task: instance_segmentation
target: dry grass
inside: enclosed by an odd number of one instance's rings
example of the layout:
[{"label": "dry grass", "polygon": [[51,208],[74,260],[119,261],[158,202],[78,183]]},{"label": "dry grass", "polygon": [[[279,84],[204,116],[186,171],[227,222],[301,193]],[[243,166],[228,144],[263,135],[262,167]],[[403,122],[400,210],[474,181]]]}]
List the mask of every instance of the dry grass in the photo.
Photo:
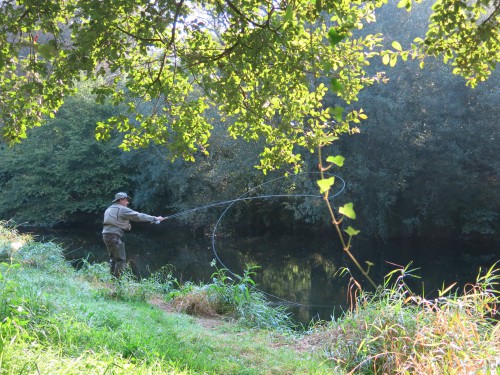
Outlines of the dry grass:
[{"label": "dry grass", "polygon": [[27,243],[32,242],[32,236],[24,234],[23,235],[19,234],[17,230],[13,227],[9,227],[8,222],[0,221],[0,259],[9,259],[17,252]]},{"label": "dry grass", "polygon": [[173,309],[178,312],[196,316],[209,317],[215,317],[220,315],[217,312],[215,304],[212,302],[206,289],[197,289],[188,294],[180,295],[173,299],[171,303]]},{"label": "dry grass", "polygon": [[303,346],[323,351],[324,356],[348,374],[420,374],[425,375],[500,374],[500,325],[497,305],[499,298],[497,286],[499,278],[491,268],[485,276],[479,277],[476,284],[467,286],[461,295],[457,294],[430,300],[415,296],[400,279],[394,288],[381,290],[375,295],[367,295],[361,291],[356,304],[343,318],[322,327],[317,327],[301,341]]}]

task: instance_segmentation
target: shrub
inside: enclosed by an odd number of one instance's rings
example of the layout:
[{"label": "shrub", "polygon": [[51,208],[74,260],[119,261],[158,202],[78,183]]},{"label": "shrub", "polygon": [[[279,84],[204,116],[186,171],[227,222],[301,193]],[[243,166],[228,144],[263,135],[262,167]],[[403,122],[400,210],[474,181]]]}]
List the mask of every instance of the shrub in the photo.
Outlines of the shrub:
[{"label": "shrub", "polygon": [[25,244],[31,242],[32,240],[31,236],[27,235],[23,235],[19,234],[17,230],[9,225],[9,222],[4,221],[0,221],[0,260],[8,260],[12,258]]}]

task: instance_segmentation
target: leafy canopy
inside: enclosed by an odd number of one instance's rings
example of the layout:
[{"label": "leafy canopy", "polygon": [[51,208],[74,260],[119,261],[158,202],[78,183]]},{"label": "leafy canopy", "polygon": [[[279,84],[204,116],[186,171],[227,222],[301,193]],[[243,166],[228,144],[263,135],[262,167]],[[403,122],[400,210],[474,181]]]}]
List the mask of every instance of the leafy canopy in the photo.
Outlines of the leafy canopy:
[{"label": "leafy canopy", "polygon": [[[263,140],[259,166],[264,172],[287,164],[297,170],[303,162],[299,149],[315,150],[319,146],[328,145],[340,133],[357,131],[354,125],[367,117],[362,109],[347,109],[363,88],[383,79],[382,73],[368,73],[369,61],[381,55],[393,65],[399,56],[424,59],[428,55],[442,55],[455,65],[455,73],[464,75],[471,85],[486,78],[498,59],[498,0],[483,0],[470,3],[446,0],[436,1],[427,37],[419,40],[407,51],[393,42],[393,50],[383,50],[382,35],[357,32],[367,23],[376,21],[375,10],[388,0],[359,1],[355,0],[324,1],[316,0],[301,1],[211,0],[176,1],[100,0],[6,1],[0,3],[0,126],[2,138],[10,144],[25,138],[27,128],[41,125],[45,117],[53,117],[66,96],[75,93],[75,80],[105,78],[104,83],[94,90],[99,102],[111,99],[114,104],[126,104],[127,111],[99,123],[96,129],[97,139],[108,139],[115,130],[124,133],[122,149],[146,147],[152,143],[164,145],[172,159],[179,157],[192,161],[197,154],[206,154],[213,125],[206,111],[216,107],[226,125],[229,135],[250,141]],[[329,92],[334,94],[337,104],[330,109],[325,106],[325,99]],[[411,9],[412,0],[402,0],[399,6]]]}]

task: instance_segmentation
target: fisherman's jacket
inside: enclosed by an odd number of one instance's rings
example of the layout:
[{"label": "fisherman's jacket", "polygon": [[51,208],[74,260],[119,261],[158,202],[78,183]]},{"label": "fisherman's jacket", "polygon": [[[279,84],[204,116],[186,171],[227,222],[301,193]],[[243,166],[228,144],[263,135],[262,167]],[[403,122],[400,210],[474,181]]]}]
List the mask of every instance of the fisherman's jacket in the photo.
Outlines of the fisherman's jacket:
[{"label": "fisherman's jacket", "polygon": [[131,226],[130,221],[141,222],[154,222],[156,217],[145,214],[137,212],[129,208],[119,204],[115,203],[106,209],[104,214],[103,229],[102,233],[112,233],[117,234],[121,237],[125,233],[123,232],[131,230]]}]

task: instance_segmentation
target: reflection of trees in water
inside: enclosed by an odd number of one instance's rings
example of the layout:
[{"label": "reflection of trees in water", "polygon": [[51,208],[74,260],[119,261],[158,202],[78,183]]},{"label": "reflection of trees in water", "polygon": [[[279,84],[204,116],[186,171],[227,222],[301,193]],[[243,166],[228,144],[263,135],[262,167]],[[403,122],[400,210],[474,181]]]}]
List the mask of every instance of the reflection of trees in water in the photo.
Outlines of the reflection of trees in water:
[{"label": "reflection of trees in water", "polygon": [[[340,279],[335,275],[339,267],[339,260],[334,258],[329,251],[330,243],[329,239],[315,238],[299,238],[292,236],[265,236],[256,242],[255,238],[243,240],[239,243],[241,254],[240,262],[244,264],[256,264],[262,267],[257,272],[255,279],[259,287],[263,290],[281,299],[300,304],[300,306],[293,308],[294,315],[299,321],[307,322],[314,316],[321,312],[321,318],[329,318],[334,308],[345,305],[345,285],[348,280]],[[247,248],[245,244],[251,244]]]}]

